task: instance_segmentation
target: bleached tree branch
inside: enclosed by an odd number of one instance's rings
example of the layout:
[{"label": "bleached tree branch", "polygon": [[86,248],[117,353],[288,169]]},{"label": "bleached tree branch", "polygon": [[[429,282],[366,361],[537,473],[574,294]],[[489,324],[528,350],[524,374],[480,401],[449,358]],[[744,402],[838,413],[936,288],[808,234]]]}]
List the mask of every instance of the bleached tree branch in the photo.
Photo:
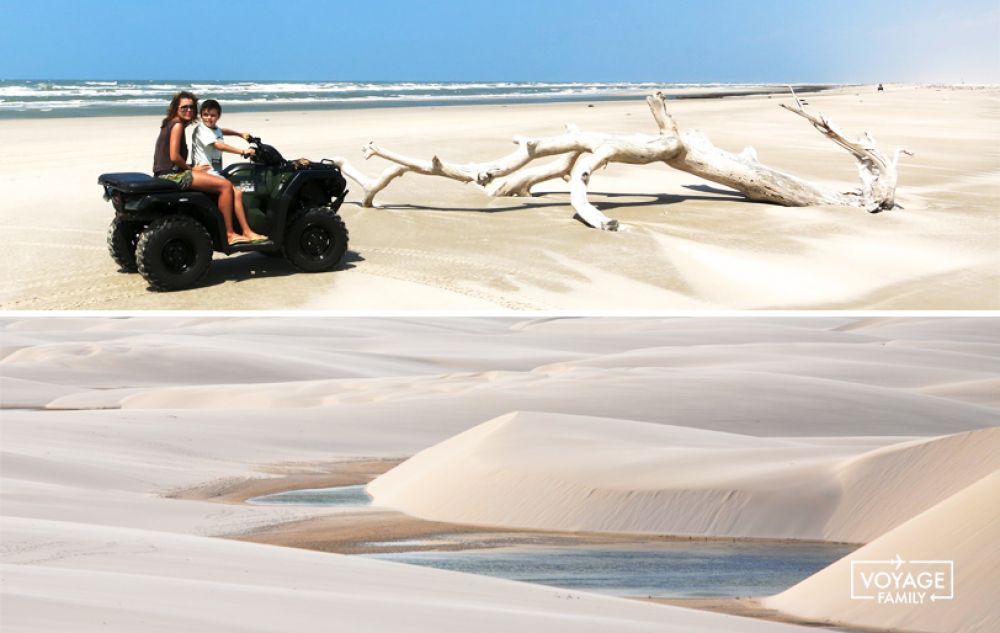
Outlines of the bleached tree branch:
[{"label": "bleached tree branch", "polygon": [[[749,146],[737,155],[714,146],[699,130],[681,131],[667,109],[667,97],[659,92],[646,98],[658,130],[657,134],[614,135],[582,131],[571,124],[563,135],[535,138],[517,137],[515,151],[494,161],[465,164],[450,163],[434,156],[429,160],[413,159],[370,143],[362,150],[366,159],[376,155],[393,163],[376,178],[369,178],[341,158],[335,161],[346,175],[360,184],[365,191],[364,206],[372,206],[375,195],[395,179],[409,172],[448,178],[486,188],[493,196],[527,196],[534,185],[556,178],[569,179],[571,204],[579,217],[590,226],[615,231],[620,225],[595,208],[586,197],[592,174],[610,163],[647,164],[659,162],[707,180],[733,188],[752,200],[790,206],[835,205],[861,207],[873,212],[893,208],[900,154],[913,154],[905,149],[898,149],[891,160],[881,153],[872,137],[866,133],[859,141],[851,141],[823,116],[810,113],[792,89],[793,105],[781,104],[785,108],[807,119],[819,131],[852,154],[858,162],[861,188],[847,192],[816,184],[760,163],[755,150]],[[556,160],[539,166],[527,166],[537,158],[556,156]]]}]

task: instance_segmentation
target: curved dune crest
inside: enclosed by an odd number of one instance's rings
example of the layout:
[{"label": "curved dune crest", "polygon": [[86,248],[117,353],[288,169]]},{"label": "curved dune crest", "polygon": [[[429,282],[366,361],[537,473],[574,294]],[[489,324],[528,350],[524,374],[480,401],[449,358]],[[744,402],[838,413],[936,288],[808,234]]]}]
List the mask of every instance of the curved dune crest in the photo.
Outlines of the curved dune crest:
[{"label": "curved dune crest", "polygon": [[[766,606],[801,618],[848,625],[938,633],[990,633],[1000,630],[1000,610],[996,604],[996,589],[1000,584],[1000,549],[996,541],[1000,528],[1000,470],[982,479],[782,593],[764,600]],[[945,578],[943,595],[952,587],[953,598],[927,601],[920,604],[890,604],[850,598],[851,562],[893,560],[898,556],[904,561],[944,560],[953,562],[954,576],[952,584]],[[924,569],[910,565],[899,569]]]},{"label": "curved dune crest", "polygon": [[377,504],[390,506],[421,518],[459,523],[541,529],[867,542],[1000,467],[1000,429],[994,428],[931,439],[881,438],[763,438],[682,427],[582,416],[518,412],[496,418],[424,451],[369,484],[368,490]]},{"label": "curved dune crest", "polygon": [[927,440],[919,440],[877,449],[839,464],[837,475],[844,489],[837,510],[828,522],[827,531],[831,534],[851,532],[857,541],[868,542],[960,491],[972,483],[1000,468],[1000,426]]},{"label": "curved dune crest", "polygon": [[5,374],[52,383],[103,388],[200,384],[272,382],[339,377],[350,378],[368,376],[366,372],[351,370],[357,359],[349,353],[320,355],[297,350],[293,352],[260,343],[238,347],[239,341],[235,338],[228,342],[199,339],[130,336],[126,333],[114,340],[59,342],[18,349],[5,356],[0,363]]},{"label": "curved dune crest", "polygon": [[963,381],[953,383],[937,384],[921,389],[921,393],[958,400],[962,400],[994,407],[1000,406],[1000,378],[986,378],[986,379]]}]

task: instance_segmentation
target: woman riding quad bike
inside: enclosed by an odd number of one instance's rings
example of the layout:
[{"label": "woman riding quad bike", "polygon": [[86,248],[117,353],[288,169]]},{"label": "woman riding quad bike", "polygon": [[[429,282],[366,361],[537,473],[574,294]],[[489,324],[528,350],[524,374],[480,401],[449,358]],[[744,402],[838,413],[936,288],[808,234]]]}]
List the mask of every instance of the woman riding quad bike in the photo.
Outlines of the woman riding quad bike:
[{"label": "woman riding quad bike", "polygon": [[301,271],[314,272],[331,270],[341,262],[347,251],[348,232],[338,212],[347,193],[346,181],[339,168],[327,159],[316,163],[306,159],[287,161],[274,147],[262,143],[258,136],[247,139],[255,151],[249,162],[236,163],[221,171],[221,175],[241,192],[247,220],[252,231],[271,237],[267,242],[229,244],[222,214],[218,208],[216,194],[182,189],[180,184],[141,173],[103,173],[98,180],[116,211],[108,233],[108,245],[111,256],[123,272],[139,272],[154,290],[177,290],[193,286],[207,274],[215,250],[222,253],[255,252],[283,256]]}]

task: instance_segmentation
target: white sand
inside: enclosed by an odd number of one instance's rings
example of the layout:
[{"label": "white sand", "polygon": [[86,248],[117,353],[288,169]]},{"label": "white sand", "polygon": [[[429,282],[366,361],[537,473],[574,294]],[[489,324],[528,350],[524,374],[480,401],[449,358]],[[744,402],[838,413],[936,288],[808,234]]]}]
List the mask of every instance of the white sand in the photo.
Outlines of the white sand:
[{"label": "white sand", "polygon": [[[997,604],[996,590],[1000,583],[1000,549],[997,538],[1000,533],[1000,472],[995,472],[880,537],[871,543],[786,591],[764,601],[766,606],[801,617],[828,622],[841,622],[870,627],[947,633],[1000,631],[1000,609]],[[945,560],[954,562],[954,580],[947,579],[944,586],[953,588],[954,599],[931,600],[915,605],[880,604],[870,601],[849,599],[843,588],[850,586],[851,561],[894,560],[897,556],[905,561],[924,560]],[[926,568],[913,566],[918,571]]]},{"label": "white sand", "polygon": [[[282,261],[249,254],[217,259],[206,286],[181,293],[151,294],[138,276],[119,274],[106,252],[105,234],[113,212],[95,181],[104,172],[149,170],[158,116],[0,121],[5,150],[1,157],[0,264],[5,275],[0,300],[3,308],[430,310],[650,310],[702,308],[854,308],[951,309],[1000,307],[997,213],[1000,185],[996,149],[1000,134],[1000,89],[966,90],[894,86],[881,95],[868,86],[809,96],[810,105],[853,135],[870,130],[888,152],[903,145],[917,153],[903,160],[897,200],[906,208],[874,215],[855,209],[826,207],[791,209],[747,202],[723,188],[661,166],[613,166],[593,176],[591,202],[632,229],[621,233],[594,232],[573,219],[564,182],[539,185],[533,199],[492,199],[475,186],[412,174],[394,183],[376,199],[383,209],[360,208],[360,188],[353,185],[342,212],[350,230],[352,255],[345,270],[315,275],[297,274]],[[490,160],[509,153],[514,135],[554,135],[569,121],[591,131],[651,133],[656,129],[643,99],[619,102],[405,108],[226,115],[226,124],[258,133],[290,157],[322,158],[343,155],[372,175],[386,166],[380,159],[364,162],[360,148],[370,140],[413,157],[441,156],[458,162]],[[734,152],[753,144],[763,162],[808,178],[854,187],[857,175],[850,156],[779,105],[783,98],[757,97],[676,101],[670,106],[681,128],[700,128],[720,147]]]},{"label": "white sand", "polygon": [[102,631],[295,631],[336,629],[354,631],[480,631],[501,633],[509,631],[657,631],[792,632],[804,629],[677,608],[653,606],[614,598],[358,558],[146,530],[100,527],[77,523],[4,518],[1,524],[5,541],[18,544],[17,551],[4,553],[10,563],[0,566],[3,582],[3,628],[5,632],[71,630],[77,632]]},{"label": "white sand", "polygon": [[[680,470],[695,499],[711,500],[697,485],[738,490],[729,474],[753,472],[742,484],[753,503],[726,515],[731,533],[814,531],[868,540],[943,499],[993,463],[1000,415],[987,394],[1000,372],[998,327],[992,319],[585,319],[581,320],[421,319],[8,319],[3,323],[0,373],[3,377],[0,459],[1,608],[4,631],[95,630],[223,630],[284,631],[337,622],[356,630],[483,631],[639,631],[780,631],[780,625],[370,561],[218,539],[294,519],[336,514],[339,510],[235,505],[168,498],[180,488],[290,473],[317,472],[336,460],[360,457],[408,457],[511,412],[536,411],[538,424],[510,427],[509,440],[531,439],[527,447],[484,443],[493,458],[505,457],[524,472],[500,472],[500,481],[525,483],[497,500],[511,505],[537,494],[527,483],[563,479],[568,489],[640,490],[663,484],[659,463],[699,449],[706,458]],[[668,530],[660,508],[635,506],[624,521]],[[782,507],[790,472],[808,475],[794,493],[805,506]],[[890,486],[909,490],[912,478],[924,489],[894,502],[886,494]],[[709,512],[700,502],[689,504],[693,526]],[[767,522],[755,505],[788,510]],[[593,521],[599,517],[585,502],[577,512]],[[635,457],[631,463],[612,464],[614,455]]]},{"label": "white sand", "polygon": [[536,529],[867,542],[1000,468],[1000,427],[934,439],[900,442],[898,438],[762,438],[665,425],[552,414],[517,413],[504,415],[422,452],[367,486],[376,504],[395,508],[425,520]]}]

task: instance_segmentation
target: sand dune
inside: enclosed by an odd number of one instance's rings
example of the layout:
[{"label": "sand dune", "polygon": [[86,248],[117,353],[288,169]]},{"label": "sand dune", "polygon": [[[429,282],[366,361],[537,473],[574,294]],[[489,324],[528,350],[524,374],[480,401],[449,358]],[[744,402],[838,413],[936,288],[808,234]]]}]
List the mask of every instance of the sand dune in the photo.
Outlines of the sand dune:
[{"label": "sand dune", "polygon": [[[880,319],[833,317],[810,319],[221,319],[172,317],[151,319],[8,319],[2,322],[0,448],[1,611],[5,630],[221,630],[222,624],[274,632],[309,619],[337,620],[360,630],[397,631],[402,620],[414,630],[633,631],[779,631],[777,624],[658,607],[496,581],[220,539],[288,522],[334,514],[336,509],[238,505],[176,497],[181,489],[222,489],[251,478],[273,481],[289,473],[323,474],[336,461],[357,458],[407,458],[426,450],[455,465],[450,482],[419,455],[387,477],[414,471],[410,482],[383,480],[421,504],[440,496],[440,508],[501,523],[512,518],[576,527],[870,540],[996,468],[998,411],[990,399],[971,397],[997,379],[998,330],[991,319]],[[481,496],[459,505],[454,472]],[[276,622],[261,605],[303,618]],[[662,497],[689,514],[666,516]],[[470,448],[465,458],[447,448],[458,444]],[[892,495],[918,485],[922,494]]]},{"label": "sand dune", "polygon": [[45,381],[38,381],[12,377],[3,375],[0,379],[0,407],[8,409],[23,408],[41,408],[65,395],[72,394],[77,397],[89,391],[76,385],[60,385]]},{"label": "sand dune", "polygon": [[757,632],[803,631],[799,628],[674,608],[666,608],[596,595],[366,559],[148,530],[100,527],[85,524],[4,518],[0,524],[7,542],[30,545],[6,551],[3,566],[3,631],[71,630],[76,631],[206,631],[233,630],[263,632],[310,630],[325,624],[349,631],[481,631],[501,633],[512,630],[604,632],[686,631]]},{"label": "sand dune", "polygon": [[[994,472],[876,539],[867,545],[786,591],[765,601],[766,606],[813,620],[877,628],[947,633],[989,633],[1000,629],[1000,610],[996,602],[996,589],[1000,584],[1000,547],[996,544],[1000,530],[1000,472]],[[898,557],[905,561],[926,560],[953,561],[954,579],[945,581],[945,588],[952,587],[953,598],[906,605],[879,603],[875,601],[850,599],[851,561],[893,560]],[[912,570],[921,571],[928,568],[912,564]]]},{"label": "sand dune", "polygon": [[[211,410],[218,420],[269,418],[273,408],[297,409],[294,422],[322,428],[333,413],[348,437],[389,424],[394,430],[380,447],[402,454],[415,452],[483,421],[513,410],[549,411],[683,425],[748,435],[940,435],[1000,424],[1000,417],[988,402],[933,391],[938,386],[993,378],[1000,369],[988,346],[996,337],[978,320],[917,323],[900,338],[881,334],[892,322],[856,322],[835,318],[806,321],[729,319],[508,321],[471,320],[443,327],[418,320],[364,321],[338,320],[324,327],[313,321],[218,321],[155,320],[141,328],[132,323],[119,329],[85,327],[73,341],[47,324],[34,333],[22,321],[9,328],[18,337],[48,336],[50,341],[10,352],[0,365],[6,378],[52,383],[51,399],[32,397],[33,405],[65,409],[125,408],[134,411],[135,418],[152,418],[167,410]],[[417,442],[392,444],[413,434],[422,436]],[[178,337],[163,337],[161,328],[178,332]],[[842,415],[844,409],[877,414]]]},{"label": "sand dune", "polygon": [[899,442],[897,438],[760,438],[680,427],[595,418],[522,412],[499,417],[424,451],[367,485],[375,502],[429,520],[523,528],[867,542],[1000,467],[1000,429],[995,428],[929,440]]},{"label": "sand dune", "polygon": [[[513,409],[535,409],[607,416],[683,425],[694,419],[699,427],[755,435],[780,435],[791,431],[801,435],[912,434],[939,434],[985,427],[1000,421],[998,414],[986,406],[894,388],[871,386],[840,380],[818,379],[765,371],[700,368],[695,370],[644,368],[604,370],[583,367],[565,371],[455,373],[436,376],[357,381],[345,380],[235,385],[108,389],[59,396],[46,405],[50,409],[122,408],[137,411],[183,409],[224,411],[243,408],[253,415],[266,408],[303,409],[300,419],[321,419],[324,408],[333,407],[345,424],[366,419],[377,425],[379,415],[403,416],[416,405],[429,407],[465,427]],[[843,416],[842,409],[878,411],[872,417]],[[730,400],[745,402],[739,411],[723,404]]]},{"label": "sand dune", "polygon": [[928,394],[987,405],[993,407],[1000,406],[1000,379],[988,379],[961,381],[953,383],[939,384],[926,387],[920,390]]}]

